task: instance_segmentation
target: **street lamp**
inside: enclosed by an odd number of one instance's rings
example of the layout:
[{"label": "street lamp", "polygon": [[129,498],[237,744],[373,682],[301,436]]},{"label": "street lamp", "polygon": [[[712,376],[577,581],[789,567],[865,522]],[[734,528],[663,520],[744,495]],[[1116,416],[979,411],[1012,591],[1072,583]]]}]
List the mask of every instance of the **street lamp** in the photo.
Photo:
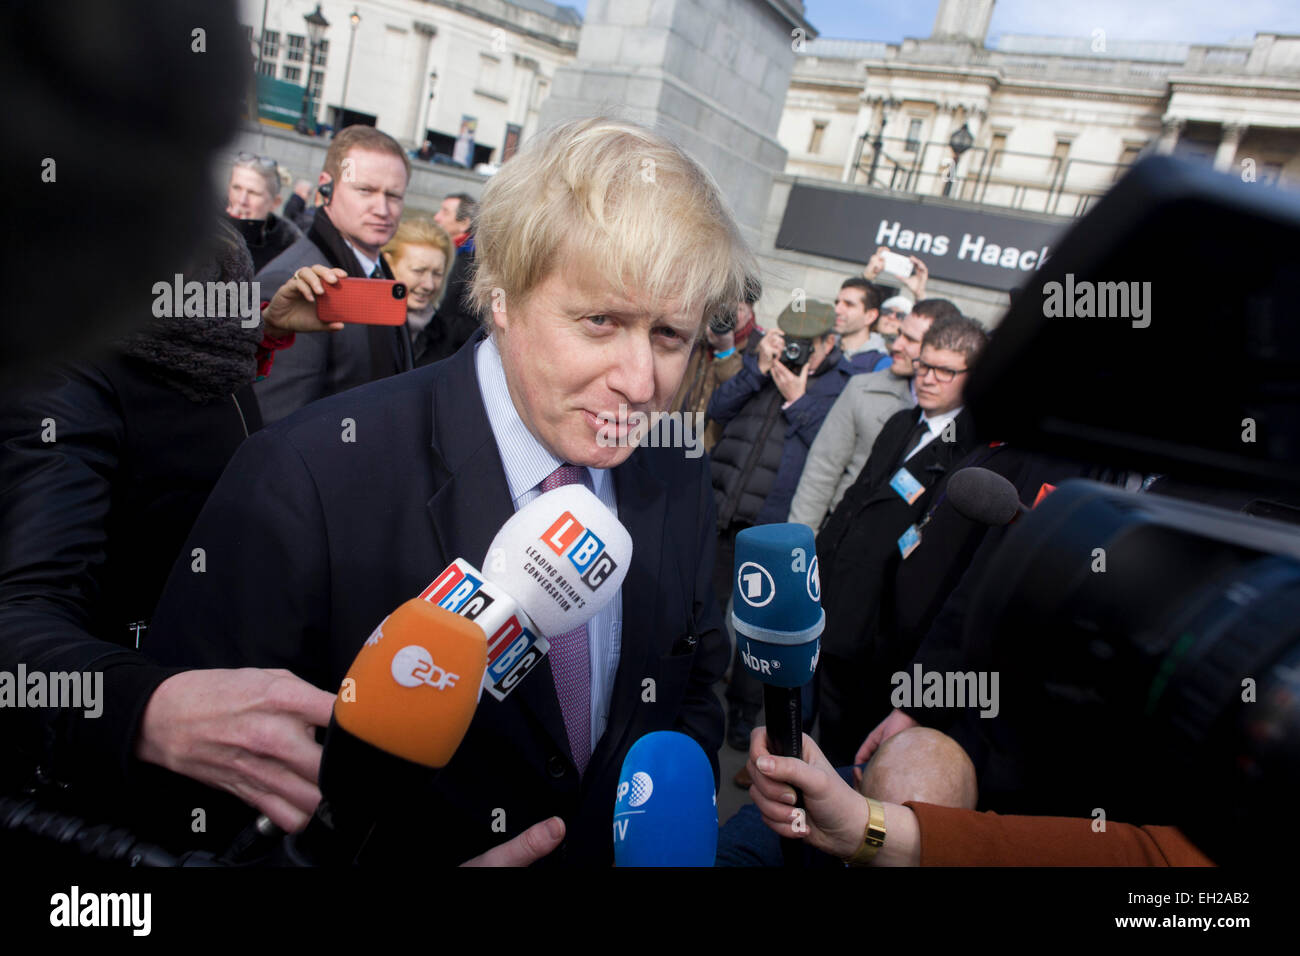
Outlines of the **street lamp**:
[{"label": "street lamp", "polygon": [[969,130],[967,123],[963,122],[962,126],[954,132],[949,143],[954,155],[952,174],[945,183],[943,194],[945,197],[949,196],[956,172],[956,168],[962,155],[973,146],[974,137]]},{"label": "street lamp", "polygon": [[350,76],[350,68],[355,37],[361,18],[355,7],[349,18],[351,25],[351,30],[346,61],[344,82],[340,108],[339,124],[343,124],[346,111],[346,100]]},{"label": "street lamp", "polygon": [[317,50],[324,36],[325,31],[330,25],[323,15],[319,2],[314,11],[303,18],[306,22],[309,41],[309,48],[306,67],[306,79],[302,107],[302,113],[297,131],[307,135],[314,124],[314,109],[311,110],[312,120],[308,119],[309,113],[312,67],[315,62]]},{"label": "street lamp", "polygon": [[902,105],[899,101],[890,98],[882,101],[881,120],[873,144],[873,156],[869,174],[868,185],[873,185],[883,144],[882,140],[884,128],[886,124],[888,111]]}]

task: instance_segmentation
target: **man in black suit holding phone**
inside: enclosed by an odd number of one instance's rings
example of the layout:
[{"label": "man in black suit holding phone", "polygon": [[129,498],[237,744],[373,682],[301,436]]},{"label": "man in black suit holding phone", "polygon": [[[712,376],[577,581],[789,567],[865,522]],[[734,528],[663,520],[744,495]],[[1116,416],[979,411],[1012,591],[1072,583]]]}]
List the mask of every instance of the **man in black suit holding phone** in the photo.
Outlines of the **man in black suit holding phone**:
[{"label": "man in black suit holding phone", "polygon": [[933,503],[934,491],[951,467],[975,447],[975,436],[961,397],[969,370],[988,340],[979,323],[960,315],[935,320],[923,338],[920,359],[913,363],[918,408],[900,410],[885,423],[857,480],[847,491],[816,538],[826,622],[818,676],[821,699],[819,744],[836,766],[849,765],[865,735],[889,710],[890,674],[882,672],[879,662],[890,659],[879,647],[882,603],[890,597],[898,562],[905,560],[925,533],[923,519]]},{"label": "man in black suit holding phone", "polygon": [[[618,774],[630,746],[647,732],[673,729],[694,737],[716,767],[724,720],[712,687],[726,667],[728,646],[712,591],[714,502],[706,461],[682,447],[634,447],[627,419],[669,407],[705,317],[739,299],[756,278],[756,265],[708,174],[675,146],[643,127],[598,117],[567,123],[539,137],[490,180],[482,201],[474,298],[491,325],[446,361],[321,401],[246,441],[208,500],[182,553],[204,548],[207,569],[196,574],[189,556],[177,563],[158,609],[148,651],[164,661],[190,666],[283,668],[332,692],[373,626],[459,556],[481,566],[492,538],[513,511],[556,483],[583,481],[617,516],[632,535],[633,553],[622,588],[577,638],[553,649],[504,701],[485,693],[458,752],[422,794],[427,821],[385,820],[373,834],[366,859],[458,863],[557,815],[565,822],[566,840],[545,862],[607,867],[613,860],[611,816]],[[678,213],[664,220],[665,201]]]},{"label": "man in black suit holding phone", "polygon": [[[399,228],[411,163],[399,144],[386,134],[365,125],[344,128],[331,140],[317,189],[325,199],[308,233],[271,261],[255,276],[264,290],[276,290],[303,267],[320,264],[343,269],[350,278],[394,278],[379,251]],[[265,424],[280,420],[305,405],[330,395],[413,368],[409,336],[405,327],[347,324],[342,330],[326,335],[300,337],[275,355],[274,373],[254,385]]]}]

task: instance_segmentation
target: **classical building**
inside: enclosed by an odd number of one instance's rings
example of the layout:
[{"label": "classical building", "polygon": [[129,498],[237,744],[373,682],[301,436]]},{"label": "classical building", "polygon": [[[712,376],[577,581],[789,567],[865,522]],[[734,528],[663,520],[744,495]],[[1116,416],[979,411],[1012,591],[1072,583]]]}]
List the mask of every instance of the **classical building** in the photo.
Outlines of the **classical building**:
[{"label": "classical building", "polygon": [[1300,185],[1300,37],[1260,33],[1250,45],[1196,45],[1174,42],[1125,42],[1098,31],[1078,37],[1003,35],[992,50],[985,45],[995,0],[942,0],[931,35],[895,43],[822,39],[807,42],[799,53],[778,135],[788,154],[787,173],[1070,217],[1079,215],[1145,150],[1202,156],[1218,168],[1238,170],[1257,181]]},{"label": "classical building", "polygon": [[[240,15],[261,74],[300,85],[309,84],[316,121],[338,128],[355,122],[376,125],[413,149],[430,139],[436,152],[451,156],[464,129],[473,133],[474,149],[469,165],[500,162],[537,128],[540,104],[547,98],[556,68],[574,59],[583,20],[574,9],[540,0],[323,0],[240,0]],[[307,19],[317,8],[329,24],[308,75],[309,45]]]}]

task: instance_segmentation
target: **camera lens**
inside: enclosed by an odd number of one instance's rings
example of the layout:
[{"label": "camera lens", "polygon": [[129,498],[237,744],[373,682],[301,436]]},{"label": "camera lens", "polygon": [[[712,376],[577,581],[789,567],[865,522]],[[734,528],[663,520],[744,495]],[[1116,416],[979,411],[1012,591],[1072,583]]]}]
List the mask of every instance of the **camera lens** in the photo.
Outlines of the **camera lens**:
[{"label": "camera lens", "polygon": [[404,284],[400,283],[396,283],[393,287],[392,293],[394,298],[400,300],[406,296],[407,290]]}]

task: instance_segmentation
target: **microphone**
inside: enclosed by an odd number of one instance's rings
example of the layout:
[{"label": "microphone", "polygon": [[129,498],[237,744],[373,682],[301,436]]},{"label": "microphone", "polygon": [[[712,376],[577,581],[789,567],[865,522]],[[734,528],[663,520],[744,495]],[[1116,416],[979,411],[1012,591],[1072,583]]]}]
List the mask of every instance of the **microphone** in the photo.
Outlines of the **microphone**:
[{"label": "microphone", "polygon": [[1021,503],[1015,486],[1003,476],[982,467],[968,467],[955,472],[948,482],[946,494],[957,512],[969,520],[989,526],[1004,526],[1013,522],[1029,510]]},{"label": "microphone", "polygon": [[658,731],[644,735],[633,744],[625,758],[617,787],[613,821],[615,865],[619,867],[711,867],[715,864],[718,826],[716,797],[711,763],[699,744],[689,736],[675,731]]},{"label": "microphone", "polygon": [[491,542],[481,571],[462,558],[451,562],[420,595],[422,599],[474,621],[487,635],[487,667],[483,678],[486,691],[502,701],[541,660],[550,647],[545,637],[567,632],[588,622],[619,591],[632,557],[632,538],[617,518],[587,487],[575,483],[542,494],[511,516]]},{"label": "microphone", "polygon": [[[803,729],[800,688],[814,677],[820,649],[819,636],[824,629],[825,613],[820,605],[820,578],[812,528],[796,523],[760,525],[743,530],[736,536],[732,622],[739,643],[742,663],[753,677],[764,684],[764,703],[769,748],[774,755],[801,758]],[[798,840],[782,840],[786,866],[799,866],[803,854]],[[802,797],[796,789],[797,807],[803,807]]]},{"label": "microphone", "polygon": [[418,796],[433,770],[447,765],[470,726],[481,692],[487,650],[483,632],[475,623],[418,599],[410,599],[385,618],[365,642],[342,683],[325,738],[319,779],[322,801],[304,830],[287,838],[282,849],[288,864],[300,866],[351,864],[356,861],[381,815],[392,816],[396,808]]}]

